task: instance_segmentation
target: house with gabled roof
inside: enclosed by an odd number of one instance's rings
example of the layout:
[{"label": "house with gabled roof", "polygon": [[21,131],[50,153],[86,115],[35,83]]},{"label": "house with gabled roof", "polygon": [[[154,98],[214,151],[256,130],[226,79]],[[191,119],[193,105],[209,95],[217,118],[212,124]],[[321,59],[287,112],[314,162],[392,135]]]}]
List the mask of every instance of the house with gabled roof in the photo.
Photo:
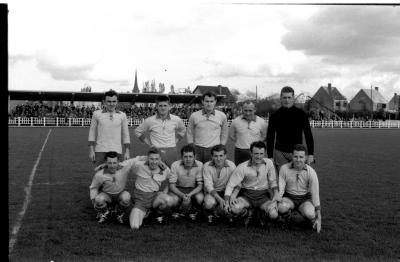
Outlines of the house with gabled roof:
[{"label": "house with gabled roof", "polygon": [[353,111],[379,111],[383,110],[386,111],[388,107],[388,102],[386,98],[379,92],[379,87],[375,87],[374,89],[360,89],[360,90],[349,103],[349,108]]},{"label": "house with gabled roof", "polygon": [[400,112],[400,95],[399,95],[396,93],[394,93],[394,95],[391,100],[390,100],[388,104],[388,108],[390,111],[399,112]]},{"label": "house with gabled roof", "polygon": [[195,89],[193,90],[193,94],[198,94],[202,95],[207,92],[212,92],[216,94],[217,95],[225,95],[225,97],[222,102],[223,103],[227,104],[231,104],[236,102],[235,98],[230,91],[228,87],[222,86],[221,85],[215,86],[209,86],[197,85]]},{"label": "house with gabled roof", "polygon": [[310,107],[315,110],[315,109],[325,111],[328,109],[331,111],[343,111],[347,110],[348,102],[346,97],[340,93],[340,91],[335,87],[330,84],[329,82],[327,86],[321,86],[314,95],[311,100]]}]

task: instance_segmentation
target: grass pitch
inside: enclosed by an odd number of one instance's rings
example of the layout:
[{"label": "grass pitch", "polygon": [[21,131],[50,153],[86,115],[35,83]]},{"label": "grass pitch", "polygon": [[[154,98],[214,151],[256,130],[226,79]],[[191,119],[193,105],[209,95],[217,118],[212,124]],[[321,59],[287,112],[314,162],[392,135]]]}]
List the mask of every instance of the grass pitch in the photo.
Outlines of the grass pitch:
[{"label": "grass pitch", "polygon": [[[89,185],[93,175],[91,171],[93,167],[89,162],[87,143],[88,128],[53,128],[36,172],[32,188],[32,198],[22,223],[15,246],[9,257],[10,261],[236,261],[398,261],[400,257],[400,195],[399,191],[400,177],[400,130],[330,129],[313,129],[315,141],[316,170],[319,178],[323,229],[319,235],[309,229],[297,227],[285,231],[273,225],[268,229],[251,226],[247,228],[222,225],[209,226],[204,222],[171,222],[164,225],[148,225],[135,232],[131,231],[127,225],[110,224],[98,225],[89,198]],[[9,234],[23,205],[25,194],[24,190],[49,128],[9,128]],[[132,156],[145,154],[147,148],[136,139],[131,128]],[[230,142],[228,158],[233,160],[233,146]],[[128,190],[132,192],[133,184],[130,180]]]}]

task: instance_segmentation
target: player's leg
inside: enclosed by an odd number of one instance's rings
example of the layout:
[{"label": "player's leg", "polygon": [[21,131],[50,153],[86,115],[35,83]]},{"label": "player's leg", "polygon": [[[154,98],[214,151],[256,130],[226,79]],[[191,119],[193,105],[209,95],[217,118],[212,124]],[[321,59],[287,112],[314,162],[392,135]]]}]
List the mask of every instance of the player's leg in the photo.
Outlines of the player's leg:
[{"label": "player's leg", "polygon": [[128,210],[131,204],[131,196],[129,192],[128,191],[124,191],[119,194],[118,199],[117,212],[116,217],[118,222],[122,224],[123,223],[125,222],[125,217]]},{"label": "player's leg", "polygon": [[263,203],[260,207],[260,208],[270,219],[274,220],[278,218],[278,210],[276,202],[270,201],[272,200],[267,200],[267,201]]},{"label": "player's leg", "polygon": [[283,197],[281,202],[279,203],[278,204],[278,208],[279,214],[285,214],[289,212],[290,210],[294,209],[295,206],[292,200],[286,197]]},{"label": "player's leg", "polygon": [[201,212],[203,201],[204,203],[204,196],[203,192],[200,192],[191,197],[190,203],[191,201],[189,208],[188,206],[189,214],[189,218],[193,221],[195,221],[196,220],[199,213],[200,212]]},{"label": "player's leg", "polygon": [[215,207],[217,203],[216,199],[210,194],[206,194],[204,198],[204,202],[203,206],[206,211],[212,211]]},{"label": "player's leg", "polygon": [[139,229],[143,222],[143,220],[146,214],[147,210],[146,210],[143,208],[134,207],[131,211],[129,219],[129,221],[131,229],[135,230]]},{"label": "player's leg", "polygon": [[244,198],[242,197],[238,197],[235,202],[235,203],[231,205],[230,209],[233,215],[237,216],[241,216],[247,214],[248,210],[251,206],[249,202]]},{"label": "player's leg", "polygon": [[96,218],[97,218],[99,223],[103,223],[106,222],[111,212],[109,209],[109,205],[111,202],[112,201],[110,196],[107,194],[103,192],[101,192],[95,197],[94,202],[94,207],[97,212],[97,214]]},{"label": "player's leg", "polygon": [[157,222],[161,224],[164,223],[164,217],[165,213],[169,210],[169,203],[171,202],[171,198],[168,194],[163,192],[159,192],[155,198],[153,202],[152,206],[155,211],[156,215],[156,218]]},{"label": "player's leg", "polygon": [[313,204],[309,201],[304,201],[299,207],[299,212],[306,218],[312,222],[314,222],[316,215],[315,208]]}]

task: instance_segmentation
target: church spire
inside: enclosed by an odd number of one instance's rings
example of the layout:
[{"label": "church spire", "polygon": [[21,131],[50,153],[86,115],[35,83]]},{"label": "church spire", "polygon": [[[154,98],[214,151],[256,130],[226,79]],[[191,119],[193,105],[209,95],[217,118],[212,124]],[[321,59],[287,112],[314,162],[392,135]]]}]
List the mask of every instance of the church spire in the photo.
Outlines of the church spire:
[{"label": "church spire", "polygon": [[140,93],[140,91],[138,87],[137,78],[137,70],[135,70],[135,78],[134,87],[132,93]]}]

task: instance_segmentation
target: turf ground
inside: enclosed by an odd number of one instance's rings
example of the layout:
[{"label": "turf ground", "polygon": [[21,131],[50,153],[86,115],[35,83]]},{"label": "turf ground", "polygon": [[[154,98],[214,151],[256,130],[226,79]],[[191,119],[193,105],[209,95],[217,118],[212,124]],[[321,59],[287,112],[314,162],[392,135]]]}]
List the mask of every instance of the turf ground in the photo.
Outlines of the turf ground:
[{"label": "turf ground", "polygon": [[[308,229],[297,227],[285,231],[273,225],[266,229],[252,226],[248,228],[223,225],[208,226],[205,222],[171,222],[164,225],[148,225],[135,232],[131,231],[128,226],[115,224],[99,225],[89,199],[89,185],[92,178],[91,165],[88,160],[87,128],[52,128],[34,177],[32,188],[32,198],[22,222],[16,243],[9,257],[11,261],[240,261],[400,261],[400,130],[354,129],[313,129],[316,146],[316,170],[319,176],[323,227],[320,235]],[[9,128],[9,232],[11,232],[24,201],[26,185],[50,128]],[[131,128],[132,155],[144,154],[147,148],[137,141]],[[228,151],[234,147],[229,143]],[[133,185],[130,180],[130,192]],[[230,152],[228,158],[233,159]]]}]

